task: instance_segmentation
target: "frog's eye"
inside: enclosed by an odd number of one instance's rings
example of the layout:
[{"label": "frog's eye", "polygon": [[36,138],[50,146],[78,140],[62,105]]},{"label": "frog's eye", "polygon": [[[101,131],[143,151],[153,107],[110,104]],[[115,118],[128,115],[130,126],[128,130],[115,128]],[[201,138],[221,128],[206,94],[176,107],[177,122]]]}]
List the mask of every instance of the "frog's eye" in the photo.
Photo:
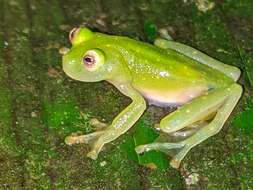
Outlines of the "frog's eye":
[{"label": "frog's eye", "polygon": [[98,49],[93,49],[95,50],[88,50],[84,55],[82,59],[82,61],[86,70],[90,71],[94,71],[98,69],[99,67],[103,65],[105,61],[105,57],[103,52],[102,51]]},{"label": "frog's eye", "polygon": [[74,28],[70,31],[69,35],[69,39],[72,44],[73,42],[73,41],[76,35],[79,33],[80,29],[81,28]]},{"label": "frog's eye", "polygon": [[70,31],[69,35],[69,39],[73,46],[77,45],[86,41],[92,39],[92,38],[94,35],[92,31],[85,27],[78,27],[80,28],[75,28]]}]

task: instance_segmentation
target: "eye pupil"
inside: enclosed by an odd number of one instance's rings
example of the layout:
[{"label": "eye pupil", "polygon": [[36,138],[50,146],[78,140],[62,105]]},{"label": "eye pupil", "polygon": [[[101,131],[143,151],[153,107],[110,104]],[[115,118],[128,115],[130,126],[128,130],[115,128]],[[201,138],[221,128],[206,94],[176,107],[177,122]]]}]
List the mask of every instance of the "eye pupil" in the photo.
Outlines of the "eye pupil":
[{"label": "eye pupil", "polygon": [[92,59],[90,57],[86,57],[84,58],[85,62],[90,63],[92,62]]},{"label": "eye pupil", "polygon": [[91,50],[86,51],[81,60],[80,59],[81,63],[87,71],[91,72],[95,71],[103,65],[105,60],[104,59],[104,54],[97,49]]},{"label": "eye pupil", "polygon": [[91,66],[92,65],[95,63],[95,59],[94,58],[90,56],[86,56],[85,58],[84,56],[83,62],[86,63],[86,64]]}]

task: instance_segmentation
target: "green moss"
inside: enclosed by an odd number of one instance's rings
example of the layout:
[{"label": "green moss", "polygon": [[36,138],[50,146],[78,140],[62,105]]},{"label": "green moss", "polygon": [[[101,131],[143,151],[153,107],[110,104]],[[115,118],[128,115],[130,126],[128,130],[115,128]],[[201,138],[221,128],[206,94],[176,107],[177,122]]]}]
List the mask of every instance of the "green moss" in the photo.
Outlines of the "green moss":
[{"label": "green moss", "polygon": [[59,102],[45,102],[43,108],[43,122],[50,128],[54,129],[58,128],[62,125],[71,126],[78,122],[80,122],[81,118],[80,112],[79,111],[77,107],[73,103]]},{"label": "green moss", "polygon": [[206,53],[212,57],[216,58],[225,63],[228,64],[237,66],[238,60],[237,55],[233,51],[237,50],[236,49],[231,42],[232,42],[230,35],[226,26],[219,17],[218,15],[220,14],[218,10],[216,10],[206,13],[201,13],[197,12],[196,15],[191,15],[192,17],[193,25],[193,29],[195,32],[195,42],[197,42],[197,48]]},{"label": "green moss", "polygon": [[252,134],[253,130],[253,120],[252,122],[253,114],[253,107],[248,107],[250,108],[246,108],[246,110],[242,112],[238,113],[233,121],[233,125],[235,128],[235,130],[238,129],[247,134]]},{"label": "green moss", "polygon": [[10,112],[11,104],[10,92],[9,90],[2,87],[3,88],[0,87],[0,131],[1,136],[0,137],[0,149],[4,150],[6,152],[15,154],[19,152],[19,150],[16,145],[16,143],[15,134],[12,133],[12,129],[11,128],[12,124],[11,117],[11,110]]},{"label": "green moss", "polygon": [[[136,165],[127,159],[124,153],[120,150],[118,146],[114,147],[113,145],[112,150],[101,152],[99,159],[95,162],[93,160],[92,165],[95,171],[94,175],[96,183],[100,183],[100,188],[103,189],[131,189],[136,190],[141,189],[141,185],[139,179],[137,171],[137,165]],[[124,136],[123,139],[121,138],[120,140],[124,140]],[[110,178],[110,181],[108,181],[108,178]],[[118,142],[119,144],[122,143],[118,141]],[[108,145],[107,148],[105,149],[108,149]]]},{"label": "green moss", "polygon": [[172,169],[171,169],[167,171],[156,170],[152,171],[148,174],[147,178],[150,184],[150,188],[151,186],[153,190],[170,189],[176,189],[178,190],[185,189],[184,184],[180,176],[180,173]]},{"label": "green moss", "polygon": [[253,11],[252,13],[253,7],[253,2],[249,0],[225,0],[223,3],[224,9],[227,10],[228,13],[235,16],[242,17],[252,18],[253,16]]},{"label": "green moss", "polygon": [[23,182],[24,169],[22,166],[22,161],[20,161],[20,157],[16,157],[11,155],[8,153],[8,149],[4,150],[1,150],[0,155],[0,189],[19,189],[22,187],[24,180]]},{"label": "green moss", "polygon": [[252,76],[253,68],[252,64],[253,59],[253,55],[251,50],[253,45],[253,36],[251,32],[248,32],[253,30],[252,20],[253,14],[253,5],[252,1],[247,0],[243,0],[237,1],[231,0],[233,1],[225,1],[222,5],[222,11],[226,10],[227,8],[225,20],[227,24],[231,31],[231,37],[232,35],[235,41],[235,46],[237,47],[238,55],[240,59],[241,64],[240,66],[243,72],[243,76],[246,80],[245,84],[249,83],[249,84],[252,88],[253,84],[253,74]]},{"label": "green moss", "polygon": [[[6,84],[6,79],[8,75],[6,71],[6,67],[3,58],[3,54],[0,53],[0,135],[1,133],[0,140],[0,149],[4,150],[9,153],[17,153],[18,151],[17,147],[16,146],[15,134],[12,133],[11,125],[12,126],[13,125],[12,121],[11,106],[11,97],[12,99],[11,93]],[[1,49],[0,51],[1,53],[3,49]]]},{"label": "green moss", "polygon": [[152,22],[148,20],[146,22],[145,20],[144,27],[144,31],[148,41],[152,43],[154,42],[154,41],[157,37],[157,29],[156,25]]},{"label": "green moss", "polygon": [[129,159],[134,161],[140,164],[141,165],[155,169],[157,169],[164,170],[168,168],[169,164],[168,160],[164,154],[160,152],[155,151],[151,151],[147,152],[142,155],[136,154],[135,149],[136,146],[151,143],[159,136],[151,126],[149,120],[146,118],[142,118],[133,126],[132,135],[127,138],[125,142],[121,146],[123,151],[125,151]]}]

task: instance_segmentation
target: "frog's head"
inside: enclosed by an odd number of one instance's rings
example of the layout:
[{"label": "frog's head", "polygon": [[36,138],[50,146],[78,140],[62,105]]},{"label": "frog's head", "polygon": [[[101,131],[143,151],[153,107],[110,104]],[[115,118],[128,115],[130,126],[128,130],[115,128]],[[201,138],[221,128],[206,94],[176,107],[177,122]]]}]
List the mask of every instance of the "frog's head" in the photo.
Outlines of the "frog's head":
[{"label": "frog's head", "polygon": [[69,39],[73,47],[63,56],[63,69],[66,74],[72,78],[76,80],[87,82],[94,82],[104,80],[110,78],[110,75],[112,75],[114,68],[116,62],[119,62],[119,59],[116,59],[115,56],[118,53],[113,51],[109,48],[106,48],[104,44],[107,38],[107,37],[102,38],[105,40],[99,40],[99,33],[94,33],[87,28],[74,28],[69,35]]}]

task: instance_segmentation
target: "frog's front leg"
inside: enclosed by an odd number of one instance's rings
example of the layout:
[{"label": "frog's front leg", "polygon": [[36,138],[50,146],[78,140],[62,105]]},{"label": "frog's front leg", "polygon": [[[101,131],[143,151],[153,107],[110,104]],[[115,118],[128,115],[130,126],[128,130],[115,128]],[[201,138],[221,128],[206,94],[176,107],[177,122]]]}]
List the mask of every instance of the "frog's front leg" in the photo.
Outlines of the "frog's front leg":
[{"label": "frog's front leg", "polygon": [[242,87],[237,84],[232,84],[232,85],[222,90],[215,90],[207,95],[197,98],[190,103],[185,105],[163,119],[160,124],[160,128],[163,132],[170,133],[181,129],[195,122],[203,119],[210,114],[216,113],[212,121],[198,131],[190,137],[180,142],[176,143],[154,143],[143,145],[136,147],[136,152],[141,153],[145,151],[154,150],[158,150],[163,152],[168,153],[170,149],[180,148],[180,151],[175,155],[171,161],[171,165],[175,168],[179,167],[181,161],[185,156],[190,149],[203,141],[209,137],[214,135],[219,132],[227,119],[241,96],[242,91]]},{"label": "frog's front leg", "polygon": [[[107,143],[108,143],[114,140],[131,128],[132,125],[138,120],[145,110],[146,108],[146,103],[142,96],[128,84],[114,84],[123,94],[131,98],[132,99],[132,103],[125,109],[113,120],[112,124],[107,127],[106,129],[101,132],[95,132],[94,136],[91,133],[91,137],[98,137],[96,141],[94,143],[92,147],[92,150],[86,155],[92,159],[96,159],[103,146]],[[87,139],[88,135],[83,135],[84,139]]]},{"label": "frog's front leg", "polygon": [[80,144],[84,143],[87,144],[91,143],[92,141],[100,136],[105,132],[103,131],[96,131],[98,132],[89,133],[91,134],[81,135],[74,135],[76,134],[68,136],[65,138],[65,142],[67,145]]},{"label": "frog's front leg", "polygon": [[70,135],[65,138],[65,142],[67,145],[80,144],[82,143],[89,144],[95,140],[104,133],[104,129],[108,126],[108,124],[101,122],[98,119],[95,118],[91,119],[90,122],[89,122],[91,126],[95,127],[98,131],[84,135],[80,135],[76,133]]}]

